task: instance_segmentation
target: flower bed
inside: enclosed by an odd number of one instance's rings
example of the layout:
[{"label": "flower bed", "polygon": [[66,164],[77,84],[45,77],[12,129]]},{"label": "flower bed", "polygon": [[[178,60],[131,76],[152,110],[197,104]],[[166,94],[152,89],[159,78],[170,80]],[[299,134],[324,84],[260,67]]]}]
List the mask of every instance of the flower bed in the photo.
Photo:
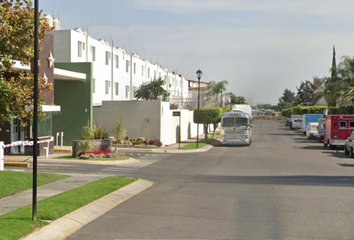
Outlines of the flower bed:
[{"label": "flower bed", "polygon": [[113,153],[109,150],[105,151],[98,150],[100,151],[88,151],[84,152],[82,151],[78,154],[79,156],[83,154],[91,154],[98,155],[103,154],[105,155]]},{"label": "flower bed", "polygon": [[88,151],[84,152],[82,151],[78,154],[78,158],[80,159],[84,159],[99,158],[112,158],[112,152],[110,150],[104,151],[100,151],[101,150],[97,151]]}]

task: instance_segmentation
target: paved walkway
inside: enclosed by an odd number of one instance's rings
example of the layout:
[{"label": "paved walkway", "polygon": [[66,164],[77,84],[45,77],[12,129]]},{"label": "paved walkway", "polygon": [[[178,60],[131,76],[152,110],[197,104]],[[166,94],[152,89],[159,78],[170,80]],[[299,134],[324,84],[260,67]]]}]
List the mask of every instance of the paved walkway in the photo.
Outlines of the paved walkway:
[{"label": "paved walkway", "polygon": [[[140,179],[135,182],[86,206],[51,223],[47,226],[30,234],[20,240],[38,240],[63,239],[90,222],[101,216],[121,203],[138,194],[153,185],[153,183],[145,180]],[[39,201],[56,195],[84,185],[90,182],[98,180],[106,176],[100,175],[74,174],[68,178],[49,184],[37,188],[37,200]],[[8,213],[12,211],[32,204],[32,189],[8,197],[0,198],[0,215]],[[212,148],[212,145],[207,145],[203,148],[192,150],[178,150],[181,147],[197,140],[195,138],[181,143],[173,144],[154,149],[144,149],[130,148],[131,151],[147,151],[156,152],[177,153],[196,152],[207,151]],[[16,166],[28,167],[23,164],[29,164],[33,161],[32,156],[11,156],[5,155],[5,171],[8,166]],[[62,155],[66,155],[71,153],[71,147],[55,148],[55,154],[49,156],[49,159]],[[47,161],[44,156],[39,156],[37,161]],[[125,162],[137,161],[138,160],[130,159]],[[121,165],[126,161],[120,161]]]}]

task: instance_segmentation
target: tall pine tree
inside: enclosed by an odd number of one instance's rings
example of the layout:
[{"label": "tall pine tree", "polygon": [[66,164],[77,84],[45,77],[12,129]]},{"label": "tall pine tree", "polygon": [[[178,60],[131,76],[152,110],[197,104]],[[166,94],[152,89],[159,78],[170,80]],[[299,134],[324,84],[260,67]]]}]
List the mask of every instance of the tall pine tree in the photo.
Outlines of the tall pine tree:
[{"label": "tall pine tree", "polygon": [[328,106],[336,106],[337,102],[337,98],[338,99],[340,95],[340,91],[339,80],[337,72],[336,55],[335,46],[333,46],[332,66],[331,69],[331,77],[328,78],[325,84],[325,87],[324,96]]},{"label": "tall pine tree", "polygon": [[332,62],[331,73],[331,77],[332,79],[336,79],[337,77],[337,72],[336,57],[335,46],[333,46],[333,51]]}]

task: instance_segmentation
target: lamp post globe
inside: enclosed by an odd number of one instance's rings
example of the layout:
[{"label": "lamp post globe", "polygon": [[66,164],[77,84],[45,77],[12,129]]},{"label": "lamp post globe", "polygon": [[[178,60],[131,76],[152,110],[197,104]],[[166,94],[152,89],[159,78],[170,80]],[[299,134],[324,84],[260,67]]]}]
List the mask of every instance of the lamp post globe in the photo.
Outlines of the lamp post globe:
[{"label": "lamp post globe", "polygon": [[200,80],[202,76],[202,74],[203,74],[201,70],[199,70],[201,69],[197,70],[196,74],[198,79],[198,93],[197,110],[197,137],[196,148],[198,148],[199,136],[199,116],[200,100]]}]

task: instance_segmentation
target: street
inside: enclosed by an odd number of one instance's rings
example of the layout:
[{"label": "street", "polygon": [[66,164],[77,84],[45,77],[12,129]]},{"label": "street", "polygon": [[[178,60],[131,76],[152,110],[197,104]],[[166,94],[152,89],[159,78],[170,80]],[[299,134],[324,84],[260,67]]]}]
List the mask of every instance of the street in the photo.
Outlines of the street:
[{"label": "street", "polygon": [[354,162],[341,152],[325,149],[321,143],[307,140],[303,135],[293,132],[280,121],[268,121],[254,121],[253,140],[251,147],[230,147],[218,146],[205,153],[171,154],[163,154],[154,161],[141,167],[125,166],[127,171],[114,171],[114,166],[100,165],[88,165],[86,170],[74,167],[75,171],[94,171],[102,174],[130,176],[149,180],[155,183],[152,187],[120,205],[113,210],[84,227],[70,236],[67,240],[128,239],[333,239],[354,239]]}]

